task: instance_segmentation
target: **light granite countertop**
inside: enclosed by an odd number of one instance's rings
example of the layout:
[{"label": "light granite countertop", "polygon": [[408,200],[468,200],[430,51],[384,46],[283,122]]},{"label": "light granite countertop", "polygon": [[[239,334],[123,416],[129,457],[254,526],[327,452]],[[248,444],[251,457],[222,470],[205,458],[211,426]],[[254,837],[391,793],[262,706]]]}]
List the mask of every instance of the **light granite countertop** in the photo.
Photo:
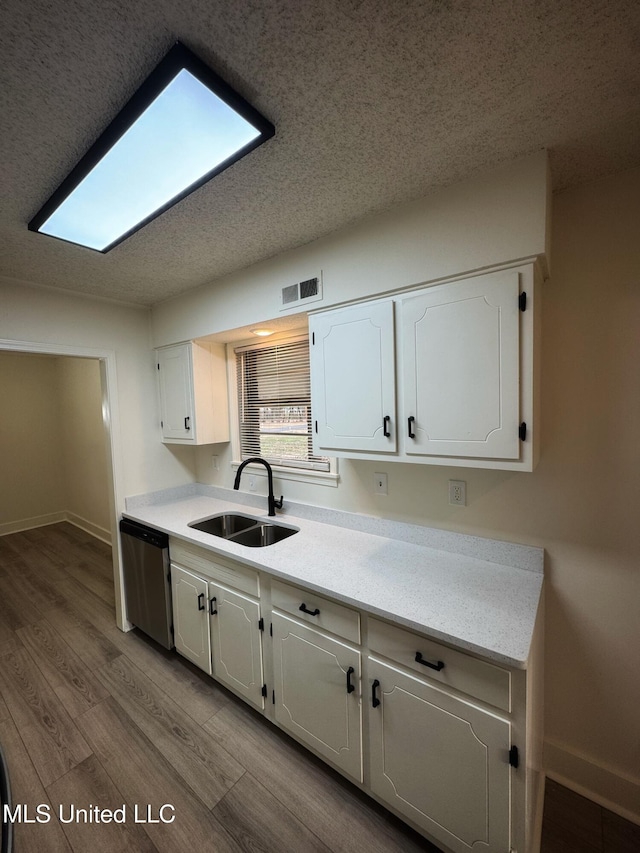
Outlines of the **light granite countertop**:
[{"label": "light granite countertop", "polygon": [[125,516],[220,555],[224,555],[286,581],[298,583],[320,593],[452,645],[517,668],[526,668],[542,589],[544,550],[351,514],[292,504],[274,520],[300,529],[298,533],[266,548],[251,548],[195,530],[187,524],[226,511],[266,518],[266,499],[222,489],[195,485],[127,499]]}]

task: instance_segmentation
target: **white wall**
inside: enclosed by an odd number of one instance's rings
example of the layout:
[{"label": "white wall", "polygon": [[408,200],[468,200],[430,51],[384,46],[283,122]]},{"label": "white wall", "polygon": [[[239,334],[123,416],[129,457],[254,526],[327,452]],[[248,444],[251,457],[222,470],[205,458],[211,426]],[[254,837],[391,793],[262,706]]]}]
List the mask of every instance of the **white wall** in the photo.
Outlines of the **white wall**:
[{"label": "white wall", "polygon": [[0,283],[0,341],[5,349],[20,348],[24,342],[34,342],[43,348],[58,346],[76,348],[86,356],[101,350],[114,353],[116,368],[117,392],[113,401],[118,420],[115,438],[121,476],[120,498],[193,481],[196,472],[192,448],[164,446],[159,440],[159,416],[156,395],[154,359],[151,346],[148,310],[108,301],[85,298],[53,289],[29,286],[17,281],[2,279]]},{"label": "white wall", "polygon": [[31,526],[37,518],[43,523],[49,520],[56,520],[64,509],[66,494],[61,451],[62,435],[58,407],[57,367],[55,359],[43,356],[29,356],[0,352],[0,534]]},{"label": "white wall", "polygon": [[62,434],[61,453],[66,492],[65,509],[71,520],[103,539],[110,541],[109,479],[108,481],[106,438],[103,421],[100,363],[95,359],[61,357],[57,359],[58,407],[59,422]]},{"label": "white wall", "polygon": [[153,340],[156,347],[282,316],[279,299],[283,287],[323,272],[324,301],[312,303],[313,309],[367,296],[538,255],[549,254],[547,233],[549,189],[546,152],[542,152],[440,191],[420,201],[398,207],[326,237],[171,300],[153,307]]},{"label": "white wall", "polygon": [[2,488],[0,492],[0,534],[68,518],[108,542],[110,537],[109,493],[105,436],[102,414],[100,366],[98,360],[40,355],[0,351],[0,456],[2,460]]}]

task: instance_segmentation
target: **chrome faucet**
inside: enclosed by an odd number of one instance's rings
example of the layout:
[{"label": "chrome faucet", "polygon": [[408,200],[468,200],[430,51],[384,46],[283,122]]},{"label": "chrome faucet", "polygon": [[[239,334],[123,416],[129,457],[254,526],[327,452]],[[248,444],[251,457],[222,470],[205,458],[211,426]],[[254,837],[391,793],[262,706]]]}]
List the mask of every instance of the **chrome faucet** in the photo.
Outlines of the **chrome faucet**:
[{"label": "chrome faucet", "polygon": [[233,486],[234,490],[238,490],[243,469],[248,465],[254,463],[260,463],[266,467],[268,479],[268,516],[276,516],[275,508],[281,509],[283,505],[283,496],[278,500],[275,499],[273,489],[273,474],[271,466],[265,459],[258,457],[252,457],[242,462],[238,468]]}]

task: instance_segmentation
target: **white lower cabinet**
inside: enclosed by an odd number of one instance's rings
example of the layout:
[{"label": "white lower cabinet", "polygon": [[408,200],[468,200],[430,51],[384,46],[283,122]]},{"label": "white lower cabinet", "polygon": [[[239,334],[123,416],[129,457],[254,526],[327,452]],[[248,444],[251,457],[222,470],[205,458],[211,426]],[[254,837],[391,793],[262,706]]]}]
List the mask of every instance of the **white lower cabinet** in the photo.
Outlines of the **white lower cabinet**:
[{"label": "white lower cabinet", "polygon": [[219,584],[209,582],[209,608],[210,630],[214,676],[252,704],[260,708],[264,708],[263,683],[263,674],[260,607],[259,602]]},{"label": "white lower cabinet", "polygon": [[369,673],[371,684],[369,731],[370,785],[373,793],[456,853],[472,850],[494,851],[504,853],[510,849],[510,723],[505,720],[382,661],[369,657]]},{"label": "white lower cabinet", "polygon": [[219,557],[190,544],[171,540],[175,648],[253,706],[448,853],[538,853],[542,795],[540,705],[538,695],[541,625],[537,627],[527,670],[514,669],[453,648],[309,590],[280,581],[243,564]]},{"label": "white lower cabinet", "polygon": [[208,585],[205,579],[172,563],[171,569],[172,599],[173,603],[174,635],[176,650],[209,674],[212,674],[211,659],[211,651],[208,616]]},{"label": "white lower cabinet", "polygon": [[362,729],[360,684],[361,656],[359,651],[327,634],[274,611],[272,616],[275,718],[279,724],[358,782],[362,782]]}]

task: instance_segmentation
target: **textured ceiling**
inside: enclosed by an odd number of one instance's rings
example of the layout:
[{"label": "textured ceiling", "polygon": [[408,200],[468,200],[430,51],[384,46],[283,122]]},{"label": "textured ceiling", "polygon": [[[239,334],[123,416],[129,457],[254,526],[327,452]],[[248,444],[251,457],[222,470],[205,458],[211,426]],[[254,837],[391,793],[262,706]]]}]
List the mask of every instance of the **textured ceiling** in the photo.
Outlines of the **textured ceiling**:
[{"label": "textured ceiling", "polygon": [[[632,0],[242,0],[3,0],[0,23],[0,276],[145,304],[153,303],[312,240],[346,224],[508,160],[545,148],[549,149],[555,188],[562,188],[640,164],[640,1]],[[176,39],[185,43],[275,124],[277,136],[104,256],[27,231],[26,224]]]}]

